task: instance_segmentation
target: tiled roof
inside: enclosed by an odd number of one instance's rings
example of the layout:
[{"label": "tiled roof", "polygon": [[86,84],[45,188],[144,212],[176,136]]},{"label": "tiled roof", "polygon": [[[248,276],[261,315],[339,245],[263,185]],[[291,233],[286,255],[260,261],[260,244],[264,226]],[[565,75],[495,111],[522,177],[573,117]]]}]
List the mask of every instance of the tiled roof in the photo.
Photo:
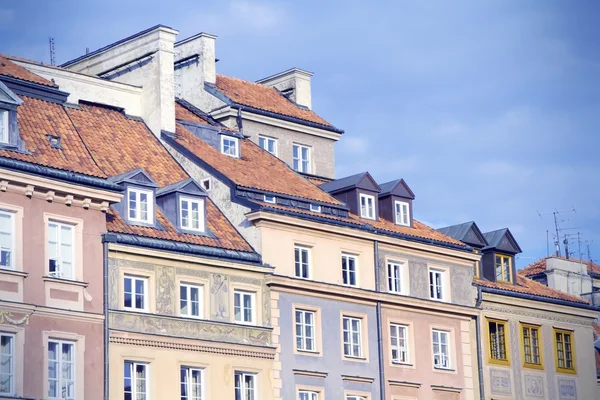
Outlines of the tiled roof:
[{"label": "tiled roof", "polygon": [[517,284],[515,285],[487,281],[479,279],[474,280],[475,284],[486,287],[504,290],[506,291],[526,294],[555,299],[584,304],[589,304],[588,302],[578,297],[556,290],[527,278],[517,274]]},{"label": "tiled roof", "polygon": [[176,141],[212,167],[227,177],[237,185],[248,188],[255,189],[313,200],[325,203],[340,205],[339,201],[323,191],[292,170],[282,161],[264,150],[247,138],[240,140],[241,158],[234,158],[223,154],[190,132],[178,122],[176,129]]},{"label": "tiled roof", "polygon": [[41,85],[53,87],[57,87],[56,84],[42,77],[31,72],[25,68],[16,64],[8,59],[4,56],[0,54],[0,75],[8,76],[14,78],[30,82],[36,83]]},{"label": "tiled roof", "polygon": [[[546,271],[546,260],[549,258],[558,258],[564,260],[568,260],[563,256],[552,256],[543,258],[529,265],[518,271],[518,273],[524,276],[529,277],[533,276]],[[579,263],[580,262],[587,266],[588,273],[600,274],[600,266],[588,260],[582,260],[573,258],[569,258],[568,261]]]},{"label": "tiled roof", "polygon": [[600,339],[600,325],[597,323],[593,323],[594,336],[594,340]]},{"label": "tiled roof", "polygon": [[306,179],[312,183],[318,186],[324,183],[331,181],[332,180],[324,178],[313,176],[305,176]]},{"label": "tiled roof", "polygon": [[211,125],[209,121],[190,111],[178,103],[175,104],[176,119],[181,120],[189,121],[202,124],[207,124]]},{"label": "tiled roof", "polygon": [[216,75],[216,88],[234,102],[243,105],[295,118],[330,127],[330,124],[311,110],[304,109],[299,107],[273,88],[268,87],[260,84],[222,75]]}]

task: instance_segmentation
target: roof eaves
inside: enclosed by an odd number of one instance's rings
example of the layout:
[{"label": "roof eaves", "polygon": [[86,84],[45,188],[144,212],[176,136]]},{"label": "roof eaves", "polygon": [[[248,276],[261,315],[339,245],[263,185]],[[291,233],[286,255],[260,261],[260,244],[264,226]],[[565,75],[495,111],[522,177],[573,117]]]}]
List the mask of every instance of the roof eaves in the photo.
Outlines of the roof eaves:
[{"label": "roof eaves", "polygon": [[600,307],[593,306],[587,303],[570,301],[556,298],[538,295],[523,293],[506,289],[493,288],[475,283],[472,284],[476,286],[480,287],[483,292],[494,294],[505,295],[511,297],[515,297],[523,299],[546,302],[546,303],[569,306],[579,308],[587,309],[591,310],[600,311]]}]

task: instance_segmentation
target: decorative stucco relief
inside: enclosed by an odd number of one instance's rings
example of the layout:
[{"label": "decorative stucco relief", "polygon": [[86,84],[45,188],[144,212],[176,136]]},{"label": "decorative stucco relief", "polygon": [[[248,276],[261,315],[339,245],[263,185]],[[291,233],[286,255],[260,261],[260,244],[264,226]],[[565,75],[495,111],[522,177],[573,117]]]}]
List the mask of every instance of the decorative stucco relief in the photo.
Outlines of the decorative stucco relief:
[{"label": "decorative stucco relief", "polygon": [[490,379],[491,393],[499,395],[512,396],[512,389],[510,372],[507,370],[505,370],[490,368]]},{"label": "decorative stucco relief", "polygon": [[210,273],[206,271],[194,269],[178,267],[175,270],[177,275],[184,275],[202,278],[207,279],[209,279],[210,275]]},{"label": "decorative stucco relief", "polygon": [[259,286],[262,284],[262,280],[259,279],[246,277],[242,276],[237,276],[233,275],[231,276],[230,277],[230,281],[233,283],[240,283],[252,285]]},{"label": "decorative stucco relief", "polygon": [[557,379],[559,399],[562,400],[576,400],[577,396],[576,381],[573,379],[561,378]]},{"label": "decorative stucco relief", "polygon": [[211,301],[210,305],[211,311],[211,319],[226,321],[230,320],[229,293],[229,277],[221,274],[211,274],[210,279],[210,295]]},{"label": "decorative stucco relief", "polygon": [[514,382],[515,396],[517,398],[523,398],[522,377],[522,363],[520,349],[520,334],[519,330],[520,328],[519,324],[515,321],[509,321],[509,325],[510,335],[509,335],[511,347],[512,369]]},{"label": "decorative stucco relief", "polygon": [[525,374],[524,377],[524,387],[525,395],[529,398],[544,398],[544,381],[543,377],[539,375],[535,375]]},{"label": "decorative stucco relief", "polygon": [[173,315],[175,307],[174,301],[177,300],[174,269],[169,267],[157,267],[156,270],[157,274],[156,297],[156,311],[158,314]]},{"label": "decorative stucco relief", "polygon": [[14,317],[13,313],[8,311],[0,311],[0,324],[5,324],[5,323],[18,326],[23,325],[28,325],[29,323],[29,319],[31,314],[24,315],[23,317],[19,318]]},{"label": "decorative stucco relief", "polygon": [[564,323],[582,325],[591,327],[593,322],[589,321],[585,321],[576,319],[562,318],[538,312],[530,312],[518,310],[513,308],[505,307],[499,307],[493,306],[484,302],[482,305],[483,310],[493,311],[503,313],[509,314],[529,317],[536,318],[541,318],[552,321],[556,321]]},{"label": "decorative stucco relief", "polygon": [[262,289],[262,293],[263,321],[263,325],[268,327],[272,326],[271,321],[271,291],[270,287],[263,283]]},{"label": "decorative stucco relief", "polygon": [[113,259],[109,259],[108,264],[108,269],[109,291],[109,306],[111,309],[115,309],[119,308],[118,299],[118,293],[120,292],[121,288],[120,282],[118,278],[118,264],[117,260]]}]

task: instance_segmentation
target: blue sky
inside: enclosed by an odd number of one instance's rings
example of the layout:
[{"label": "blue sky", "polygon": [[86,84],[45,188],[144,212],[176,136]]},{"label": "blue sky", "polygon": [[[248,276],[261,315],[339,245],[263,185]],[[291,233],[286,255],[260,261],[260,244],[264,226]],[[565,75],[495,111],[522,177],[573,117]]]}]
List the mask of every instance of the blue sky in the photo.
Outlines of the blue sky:
[{"label": "blue sky", "polygon": [[[561,213],[562,228],[577,227],[560,234],[581,232],[597,262],[600,258],[600,63],[599,24],[600,2],[582,0],[575,2],[553,1],[397,1],[391,2],[333,1],[271,2],[266,0],[204,1],[52,1],[0,2],[0,52],[48,62],[48,36],[55,37],[57,63],[65,61],[146,28],[159,23],[179,29],[181,39],[201,31],[217,34],[218,72],[254,81],[293,66],[313,71],[313,107],[317,113],[347,132],[336,146],[336,169],[338,177],[367,170],[380,182],[403,177],[416,194],[415,217],[436,227],[475,220],[483,231],[509,227],[524,250],[517,261],[521,267],[546,254],[546,230],[553,232],[552,215],[541,218],[537,214],[575,208],[577,212]],[[578,254],[576,239],[572,237],[572,249]]]}]

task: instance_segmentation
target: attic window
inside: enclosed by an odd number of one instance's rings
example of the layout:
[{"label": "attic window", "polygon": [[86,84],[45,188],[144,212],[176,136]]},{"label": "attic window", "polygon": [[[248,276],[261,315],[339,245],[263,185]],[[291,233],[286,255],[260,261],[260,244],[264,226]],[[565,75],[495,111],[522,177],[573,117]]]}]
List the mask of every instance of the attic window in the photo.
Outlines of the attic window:
[{"label": "attic window", "polygon": [[186,197],[180,197],[180,222],[181,228],[194,231],[204,231],[204,199],[194,199]]},{"label": "attic window", "polygon": [[496,254],[495,258],[496,280],[498,282],[506,282],[510,283],[511,281],[512,258],[509,256],[500,254]]},{"label": "attic window", "polygon": [[239,140],[238,138],[222,135],[221,136],[221,150],[223,154],[233,157],[238,158],[239,156]]},{"label": "attic window", "polygon": [[206,178],[201,181],[201,185],[204,190],[208,192],[210,191],[212,186],[210,178]]},{"label": "attic window", "polygon": [[9,134],[8,115],[9,117],[8,111],[4,110],[0,110],[0,143],[5,143],[5,144],[9,143]]},{"label": "attic window", "polygon": [[400,201],[395,201],[395,220],[396,224],[406,226],[410,226],[410,220],[409,203]]},{"label": "attic window", "polygon": [[61,137],[59,136],[51,135],[47,135],[47,137],[50,143],[52,148],[62,149],[61,142]]},{"label": "attic window", "polygon": [[275,204],[276,202],[276,197],[274,196],[264,195],[264,201],[267,203]]},{"label": "attic window", "polygon": [[360,209],[361,217],[374,220],[375,218],[375,201],[374,196],[364,194],[360,194]]},{"label": "attic window", "polygon": [[320,211],[321,213],[321,206],[317,204],[310,204],[310,211],[319,213]]},{"label": "attic window", "polygon": [[128,216],[131,221],[147,223],[152,223],[153,211],[153,191],[130,188],[128,190]]}]

